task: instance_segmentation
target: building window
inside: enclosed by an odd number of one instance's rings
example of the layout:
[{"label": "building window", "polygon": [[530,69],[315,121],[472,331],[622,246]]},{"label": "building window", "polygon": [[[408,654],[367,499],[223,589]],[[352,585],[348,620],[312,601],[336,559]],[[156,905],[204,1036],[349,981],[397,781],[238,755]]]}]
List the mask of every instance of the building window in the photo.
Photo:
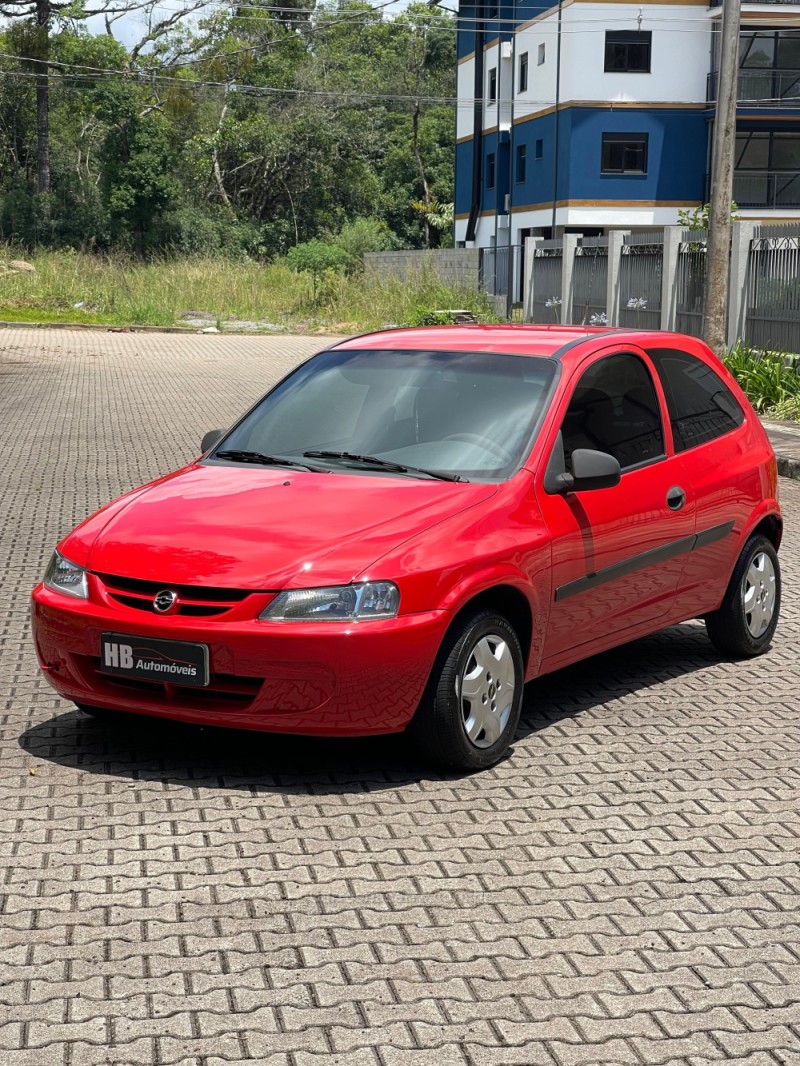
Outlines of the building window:
[{"label": "building window", "polygon": [[486,179],[487,189],[495,189],[495,153],[487,154],[486,165]]},{"label": "building window", "polygon": [[737,203],[747,207],[786,208],[796,208],[800,203],[800,131],[759,131],[739,132],[736,137],[736,154],[734,164],[734,195]]},{"label": "building window", "polygon": [[527,148],[526,144],[521,144],[516,147],[516,183],[522,183],[526,181]]},{"label": "building window", "polygon": [[521,54],[519,61],[518,92],[522,93],[527,91],[528,85],[528,52]]},{"label": "building window", "polygon": [[545,44],[541,43],[538,47],[537,60],[537,65],[542,66],[545,61]]},{"label": "building window", "polygon": [[602,139],[601,172],[607,174],[647,174],[647,164],[648,134],[604,133]]},{"label": "building window", "polygon": [[497,68],[490,68],[488,75],[488,98],[491,103],[497,100]]},{"label": "building window", "polygon": [[736,140],[735,172],[752,170],[786,172],[787,179],[800,171],[800,132],[764,131],[737,133]]},{"label": "building window", "polygon": [[652,33],[648,31],[607,31],[605,37],[605,72],[651,72],[651,55]]},{"label": "building window", "polygon": [[[739,51],[741,68],[747,70],[768,70],[772,69],[794,71],[800,68],[800,31],[789,29],[774,30],[764,29],[741,32]],[[718,56],[715,54],[714,70],[719,69]],[[715,40],[715,53],[719,52],[719,41]]]},{"label": "building window", "polygon": [[535,159],[540,160],[543,158],[543,139],[536,139],[535,144]]}]

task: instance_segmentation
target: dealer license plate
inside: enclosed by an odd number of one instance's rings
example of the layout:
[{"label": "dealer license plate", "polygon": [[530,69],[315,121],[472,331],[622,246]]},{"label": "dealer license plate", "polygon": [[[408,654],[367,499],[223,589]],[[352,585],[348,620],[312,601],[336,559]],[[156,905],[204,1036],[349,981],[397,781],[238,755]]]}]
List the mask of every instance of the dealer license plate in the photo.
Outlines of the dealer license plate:
[{"label": "dealer license plate", "polygon": [[129,634],[103,633],[101,637],[101,672],[105,674],[139,680],[160,682],[189,687],[202,687],[209,685],[209,662],[208,647],[204,644],[133,636]]}]

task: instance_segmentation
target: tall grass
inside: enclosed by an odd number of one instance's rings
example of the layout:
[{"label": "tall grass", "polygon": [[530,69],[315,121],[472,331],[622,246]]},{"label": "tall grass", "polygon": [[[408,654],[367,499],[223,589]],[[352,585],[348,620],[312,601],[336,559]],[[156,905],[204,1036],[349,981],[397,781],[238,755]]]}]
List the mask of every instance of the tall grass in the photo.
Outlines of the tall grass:
[{"label": "tall grass", "polygon": [[187,311],[206,312],[223,325],[231,319],[270,323],[294,330],[328,329],[342,333],[408,322],[419,307],[470,308],[484,321],[492,317],[484,296],[475,290],[446,286],[426,272],[409,281],[328,273],[322,280],[315,301],[310,275],[294,273],[281,261],[266,265],[247,260],[237,261],[221,258],[165,258],[147,263],[121,254],[93,255],[70,251],[40,251],[28,256],[15,249],[0,249],[0,264],[14,258],[24,258],[35,266],[35,272],[0,272],[0,320],[54,321],[165,326],[179,324]]}]

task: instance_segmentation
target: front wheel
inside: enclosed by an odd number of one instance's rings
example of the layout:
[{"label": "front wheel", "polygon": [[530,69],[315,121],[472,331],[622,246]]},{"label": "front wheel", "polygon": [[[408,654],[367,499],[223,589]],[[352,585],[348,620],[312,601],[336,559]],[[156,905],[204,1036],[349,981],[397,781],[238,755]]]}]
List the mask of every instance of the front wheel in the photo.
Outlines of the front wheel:
[{"label": "front wheel", "polygon": [[781,598],[781,579],[778,558],[773,544],[763,535],[756,534],[748,540],[737,562],[722,604],[718,610],[706,616],[705,623],[710,640],[720,653],[737,658],[749,658],[762,654],[768,648],[778,622]]},{"label": "front wheel", "polygon": [[490,610],[484,610],[472,616],[459,628],[448,634],[419,707],[411,724],[410,731],[423,755],[446,768],[473,770],[487,768],[498,762],[508,750],[519,720],[523,696],[524,669],[522,652],[516,632],[504,617]]}]

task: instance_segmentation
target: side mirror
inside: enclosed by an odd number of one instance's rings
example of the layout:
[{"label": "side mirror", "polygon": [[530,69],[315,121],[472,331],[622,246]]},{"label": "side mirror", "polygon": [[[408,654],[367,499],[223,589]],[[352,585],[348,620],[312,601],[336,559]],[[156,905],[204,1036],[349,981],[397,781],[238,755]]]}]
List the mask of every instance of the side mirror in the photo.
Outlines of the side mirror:
[{"label": "side mirror", "polygon": [[201,453],[205,453],[219,442],[225,434],[225,430],[218,429],[209,431],[203,436],[201,444]]},{"label": "side mirror", "polygon": [[572,454],[572,491],[585,491],[613,487],[621,481],[621,470],[619,462],[615,457],[607,453],[591,449],[576,449]]},{"label": "side mirror", "polygon": [[621,476],[621,468],[616,458],[607,453],[590,449],[575,449],[572,454],[572,473],[567,472],[562,432],[558,432],[545,474],[543,486],[546,492],[551,495],[561,495],[571,492],[612,487],[619,483]]}]

